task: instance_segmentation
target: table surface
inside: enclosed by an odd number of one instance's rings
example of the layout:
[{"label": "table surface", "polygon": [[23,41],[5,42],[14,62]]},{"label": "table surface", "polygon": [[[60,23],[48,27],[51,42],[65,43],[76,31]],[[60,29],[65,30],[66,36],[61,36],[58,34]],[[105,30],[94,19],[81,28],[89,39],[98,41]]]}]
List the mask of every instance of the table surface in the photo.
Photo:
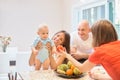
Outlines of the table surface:
[{"label": "table surface", "polygon": [[[21,80],[94,80],[90,78],[88,74],[89,73],[84,73],[84,76],[79,78],[74,79],[76,78],[71,79],[65,78],[59,76],[52,70],[39,70],[41,71],[36,71],[22,72],[18,72],[19,76],[23,79]],[[96,66],[98,67],[95,67],[92,69],[96,71],[97,69],[97,72],[101,70],[102,70],[102,72],[106,71],[100,66]]]},{"label": "table surface", "polygon": [[73,79],[65,78],[58,76],[57,75],[53,70],[42,70],[38,71],[34,71],[26,72],[21,72],[17,73],[19,74],[19,77],[20,75],[23,80],[91,80],[87,73],[85,73],[83,77],[78,78],[74,79],[73,77]]}]

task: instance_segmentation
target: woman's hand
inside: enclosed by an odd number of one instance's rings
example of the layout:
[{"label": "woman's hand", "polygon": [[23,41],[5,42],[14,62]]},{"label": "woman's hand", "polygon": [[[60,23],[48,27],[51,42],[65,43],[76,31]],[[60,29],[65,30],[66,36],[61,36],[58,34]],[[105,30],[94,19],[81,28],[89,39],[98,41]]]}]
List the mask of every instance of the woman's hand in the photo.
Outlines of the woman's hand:
[{"label": "woman's hand", "polygon": [[112,80],[112,78],[108,75],[106,71],[100,68],[101,69],[97,68],[99,69],[94,69],[89,72],[89,76],[93,79],[98,80]]},{"label": "woman's hand", "polygon": [[59,49],[59,54],[63,56],[63,57],[67,57],[65,56],[69,53],[67,53],[65,48],[64,47],[61,49]]},{"label": "woman's hand", "polygon": [[61,45],[58,45],[57,47],[57,51],[60,52],[60,50],[64,50],[65,52],[65,48]]},{"label": "woman's hand", "polygon": [[40,50],[42,47],[42,42],[39,41],[36,46],[35,48],[36,50]]},{"label": "woman's hand", "polygon": [[50,54],[52,53],[52,47],[49,41],[48,43],[47,41],[46,46]]}]

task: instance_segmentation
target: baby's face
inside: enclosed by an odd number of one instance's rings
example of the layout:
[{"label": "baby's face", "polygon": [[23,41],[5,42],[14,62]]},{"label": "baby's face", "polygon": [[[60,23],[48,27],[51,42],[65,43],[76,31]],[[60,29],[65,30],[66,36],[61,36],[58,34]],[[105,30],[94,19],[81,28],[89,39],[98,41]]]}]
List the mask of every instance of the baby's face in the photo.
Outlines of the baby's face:
[{"label": "baby's face", "polygon": [[48,37],[49,32],[48,28],[41,28],[43,29],[39,30],[38,35],[39,35],[41,39],[47,39]]}]

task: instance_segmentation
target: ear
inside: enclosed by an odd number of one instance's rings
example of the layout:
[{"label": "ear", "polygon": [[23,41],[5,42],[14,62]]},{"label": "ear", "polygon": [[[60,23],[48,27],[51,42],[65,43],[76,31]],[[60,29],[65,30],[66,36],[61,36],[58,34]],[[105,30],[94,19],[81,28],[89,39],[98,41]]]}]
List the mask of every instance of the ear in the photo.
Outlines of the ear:
[{"label": "ear", "polygon": [[91,29],[89,29],[89,32],[91,32]]},{"label": "ear", "polygon": [[39,35],[39,31],[37,31],[38,36]]}]

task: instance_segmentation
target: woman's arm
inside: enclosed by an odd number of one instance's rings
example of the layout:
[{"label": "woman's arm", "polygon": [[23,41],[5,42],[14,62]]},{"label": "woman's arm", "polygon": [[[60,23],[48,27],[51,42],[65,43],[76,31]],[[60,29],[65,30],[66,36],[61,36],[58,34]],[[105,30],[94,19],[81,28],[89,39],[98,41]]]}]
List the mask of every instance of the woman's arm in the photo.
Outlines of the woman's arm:
[{"label": "woman's arm", "polygon": [[29,64],[30,66],[35,65],[35,58],[38,52],[38,50],[40,50],[42,46],[42,43],[39,41],[35,47],[33,46],[31,50],[32,52],[29,60]]},{"label": "woman's arm", "polygon": [[92,63],[88,60],[87,60],[82,64],[75,59],[69,54],[61,50],[61,55],[65,56],[65,57],[73,63],[73,65],[79,68],[80,72],[84,72],[88,71],[93,68],[96,64]]},{"label": "woman's arm", "polygon": [[58,58],[54,58],[56,57],[52,55],[56,54],[57,55],[60,53],[57,54],[57,51],[55,50],[55,53],[53,53],[53,50],[56,49],[56,47],[53,48],[50,44],[47,43],[46,45],[48,50],[49,50],[49,56],[51,69],[56,69],[58,65],[62,64],[65,58],[61,55],[57,56],[59,57],[55,56]]},{"label": "woman's arm", "polygon": [[32,52],[29,60],[29,65],[31,66],[35,64],[35,59],[36,55]]},{"label": "woman's arm", "polygon": [[97,66],[90,70],[89,75],[91,78],[99,80],[112,80],[112,78],[111,78],[103,67],[99,65],[100,66]]},{"label": "woman's arm", "polygon": [[61,55],[56,58],[56,59],[51,55],[49,56],[51,69],[54,69],[54,71],[57,67],[58,66],[63,63],[63,62],[65,58],[66,57],[64,57]]}]

